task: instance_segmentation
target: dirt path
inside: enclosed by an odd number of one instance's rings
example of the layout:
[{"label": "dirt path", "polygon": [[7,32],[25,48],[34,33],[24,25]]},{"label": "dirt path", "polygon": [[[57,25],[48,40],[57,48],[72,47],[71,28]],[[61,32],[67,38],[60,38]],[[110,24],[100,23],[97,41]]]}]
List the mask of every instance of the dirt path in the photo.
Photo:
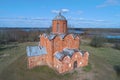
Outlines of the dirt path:
[{"label": "dirt path", "polygon": [[8,56],[4,56],[0,57],[0,75],[1,73],[5,68],[16,60],[21,56],[25,54],[25,52],[23,51],[25,47],[26,46],[22,46],[16,45],[18,46],[10,49],[9,48],[5,50],[1,51],[0,52],[1,54],[6,55],[10,55]]}]

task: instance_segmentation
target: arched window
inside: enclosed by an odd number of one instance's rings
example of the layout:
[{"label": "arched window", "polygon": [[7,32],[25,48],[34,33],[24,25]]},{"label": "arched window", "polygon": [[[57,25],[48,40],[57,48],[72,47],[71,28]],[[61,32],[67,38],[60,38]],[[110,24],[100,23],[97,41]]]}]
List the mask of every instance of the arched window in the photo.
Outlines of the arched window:
[{"label": "arched window", "polygon": [[61,31],[60,30],[60,25],[61,24],[57,23],[57,32]]},{"label": "arched window", "polygon": [[63,32],[65,32],[66,26],[64,22],[63,25]]}]

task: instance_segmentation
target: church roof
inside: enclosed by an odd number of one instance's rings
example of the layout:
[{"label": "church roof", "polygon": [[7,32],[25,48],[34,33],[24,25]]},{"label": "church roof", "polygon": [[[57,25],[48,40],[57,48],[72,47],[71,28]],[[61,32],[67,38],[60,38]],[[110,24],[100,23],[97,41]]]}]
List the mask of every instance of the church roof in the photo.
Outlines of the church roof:
[{"label": "church roof", "polygon": [[64,48],[62,52],[58,52],[54,54],[56,55],[54,55],[58,60],[62,60],[65,56],[69,56],[71,58],[74,53],[79,51],[80,50],[71,49],[65,48],[65,50]]},{"label": "church roof", "polygon": [[65,55],[60,52],[57,52],[55,55],[55,56],[58,60],[62,60]]},{"label": "church roof", "polygon": [[69,56],[71,58],[75,52],[78,52],[82,55],[84,55],[86,51],[84,51],[76,49],[72,49],[64,48],[62,52],[56,52],[54,56],[59,60],[62,61],[65,56]]},{"label": "church roof", "polygon": [[57,36],[55,34],[51,34],[48,36],[49,40],[51,40]]},{"label": "church roof", "polygon": [[61,12],[59,12],[59,14],[52,20],[66,20],[66,19],[62,14],[61,16]]},{"label": "church roof", "polygon": [[[55,34],[51,33],[49,34],[46,33],[42,34],[43,36],[49,38],[47,39],[52,40],[57,36],[58,36],[62,39],[64,39],[67,35],[71,35],[69,34]],[[75,34],[70,34],[74,37],[72,38],[76,38],[78,36]]]},{"label": "church roof", "polygon": [[63,39],[67,34],[60,34],[59,36]]},{"label": "church roof", "polygon": [[63,50],[63,54],[65,54],[67,56],[72,57],[73,53],[75,52],[74,49],[70,49],[66,48]]},{"label": "church roof", "polygon": [[27,49],[27,56],[29,57],[34,56],[38,56],[42,55],[47,54],[46,48],[45,47],[37,46],[27,46],[26,51]]}]

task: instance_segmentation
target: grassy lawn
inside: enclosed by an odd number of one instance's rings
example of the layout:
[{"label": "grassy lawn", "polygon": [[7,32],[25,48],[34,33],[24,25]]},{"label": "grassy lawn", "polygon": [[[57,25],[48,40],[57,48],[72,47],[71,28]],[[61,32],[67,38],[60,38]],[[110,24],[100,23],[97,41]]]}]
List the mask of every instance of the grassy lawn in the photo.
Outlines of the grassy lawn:
[{"label": "grassy lawn", "polygon": [[[0,52],[1,55],[6,54],[10,54],[9,56],[3,57],[0,58],[0,80],[48,80],[50,79],[55,80],[59,79],[60,80],[67,80],[65,79],[69,80],[67,79],[72,78],[72,74],[74,77],[73,73],[75,72],[71,73],[66,73],[65,75],[61,75],[59,74],[55,71],[47,66],[36,67],[36,68],[29,70],[27,68],[27,64],[26,49],[25,51],[26,47],[26,46],[31,45],[36,45],[39,43],[23,43],[19,44],[15,44],[2,46],[2,48],[4,48],[4,50],[2,49]],[[17,47],[12,47],[16,45],[17,45]],[[13,48],[10,48],[11,47]]]},{"label": "grassy lawn", "polygon": [[89,62],[91,65],[92,67],[93,65],[93,70],[96,74],[96,79],[98,80],[102,79],[100,80],[119,80],[120,78],[120,74],[117,76],[116,78],[116,74],[118,73],[119,70],[119,72],[120,73],[120,71],[119,69],[118,71],[115,70],[115,66],[117,66],[120,70],[120,54],[120,50],[118,50],[108,47],[95,48],[90,46],[87,45],[89,44],[82,44],[81,47],[82,50],[86,50],[90,53]]},{"label": "grassy lawn", "polygon": [[[35,43],[18,43],[20,44],[16,43],[10,43],[12,44],[3,45],[5,46],[0,46],[0,72],[1,74],[2,70],[13,62],[19,58],[17,57],[19,57],[26,54],[25,50],[26,52],[25,47],[28,45],[35,45]],[[4,56],[5,55],[7,56]]]},{"label": "grassy lawn", "polygon": [[[81,44],[81,49],[89,51],[90,55],[89,59],[89,63],[90,65],[84,68],[79,68],[72,72],[64,74],[58,74],[57,72],[50,68],[46,66],[42,66],[34,68],[35,69],[28,70],[27,67],[27,63],[26,50],[25,50],[27,45],[37,45],[37,43],[31,43],[27,42],[29,43],[11,44],[6,46],[2,46],[2,48],[0,50],[0,55],[6,54],[10,54],[8,56],[2,57],[0,59],[0,80],[119,80],[119,76],[117,79],[116,71],[114,70],[114,66],[119,65],[120,65],[120,51],[112,48],[94,48],[87,45],[89,44]],[[84,70],[81,70],[82,69]]]}]

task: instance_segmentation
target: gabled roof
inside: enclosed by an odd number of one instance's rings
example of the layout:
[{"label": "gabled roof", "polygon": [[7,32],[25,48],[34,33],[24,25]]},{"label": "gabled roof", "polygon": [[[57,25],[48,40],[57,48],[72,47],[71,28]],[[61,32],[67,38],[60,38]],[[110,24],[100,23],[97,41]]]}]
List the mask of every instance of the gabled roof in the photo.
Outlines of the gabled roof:
[{"label": "gabled roof", "polygon": [[80,51],[76,49],[71,49],[65,48],[65,50],[64,48],[62,52],[56,52],[54,56],[59,60],[62,60],[65,56],[69,56],[71,58],[74,53]]},{"label": "gabled roof", "polygon": [[75,53],[74,49],[70,49],[66,48],[63,50],[63,54],[65,54],[66,56],[73,57],[71,56]]},{"label": "gabled roof", "polygon": [[83,56],[86,51],[80,50],[79,50],[79,51]]},{"label": "gabled roof", "polygon": [[77,36],[77,34],[72,34],[72,35],[75,39]]},{"label": "gabled roof", "polygon": [[63,59],[65,55],[60,52],[56,52],[58,53],[54,53],[56,54],[54,55],[58,60],[62,60]]},{"label": "gabled roof", "polygon": [[68,34],[59,34],[59,35],[62,39]]},{"label": "gabled roof", "polygon": [[49,40],[51,40],[57,36],[55,34],[51,34],[48,36]]},{"label": "gabled roof", "polygon": [[42,55],[47,54],[46,48],[45,47],[37,46],[27,46],[26,50],[27,52],[27,56],[29,57],[34,56],[38,56]]},{"label": "gabled roof", "polygon": [[48,34],[47,33],[43,33],[44,38],[45,37],[48,37]]},{"label": "gabled roof", "polygon": [[76,49],[72,49],[64,48],[63,51],[59,52],[56,52],[54,56],[55,56],[55,58],[61,61],[63,60],[63,58],[67,56],[71,58],[75,52],[79,52],[81,56],[82,55],[83,55],[87,52],[85,51],[84,51]]},{"label": "gabled roof", "polygon": [[49,34],[46,33],[42,34],[43,36],[48,38],[50,40],[54,39],[57,35],[58,36],[62,39],[64,39],[66,36],[71,35],[72,35],[73,38],[76,38],[78,36],[75,34],[57,34],[51,33]]}]

